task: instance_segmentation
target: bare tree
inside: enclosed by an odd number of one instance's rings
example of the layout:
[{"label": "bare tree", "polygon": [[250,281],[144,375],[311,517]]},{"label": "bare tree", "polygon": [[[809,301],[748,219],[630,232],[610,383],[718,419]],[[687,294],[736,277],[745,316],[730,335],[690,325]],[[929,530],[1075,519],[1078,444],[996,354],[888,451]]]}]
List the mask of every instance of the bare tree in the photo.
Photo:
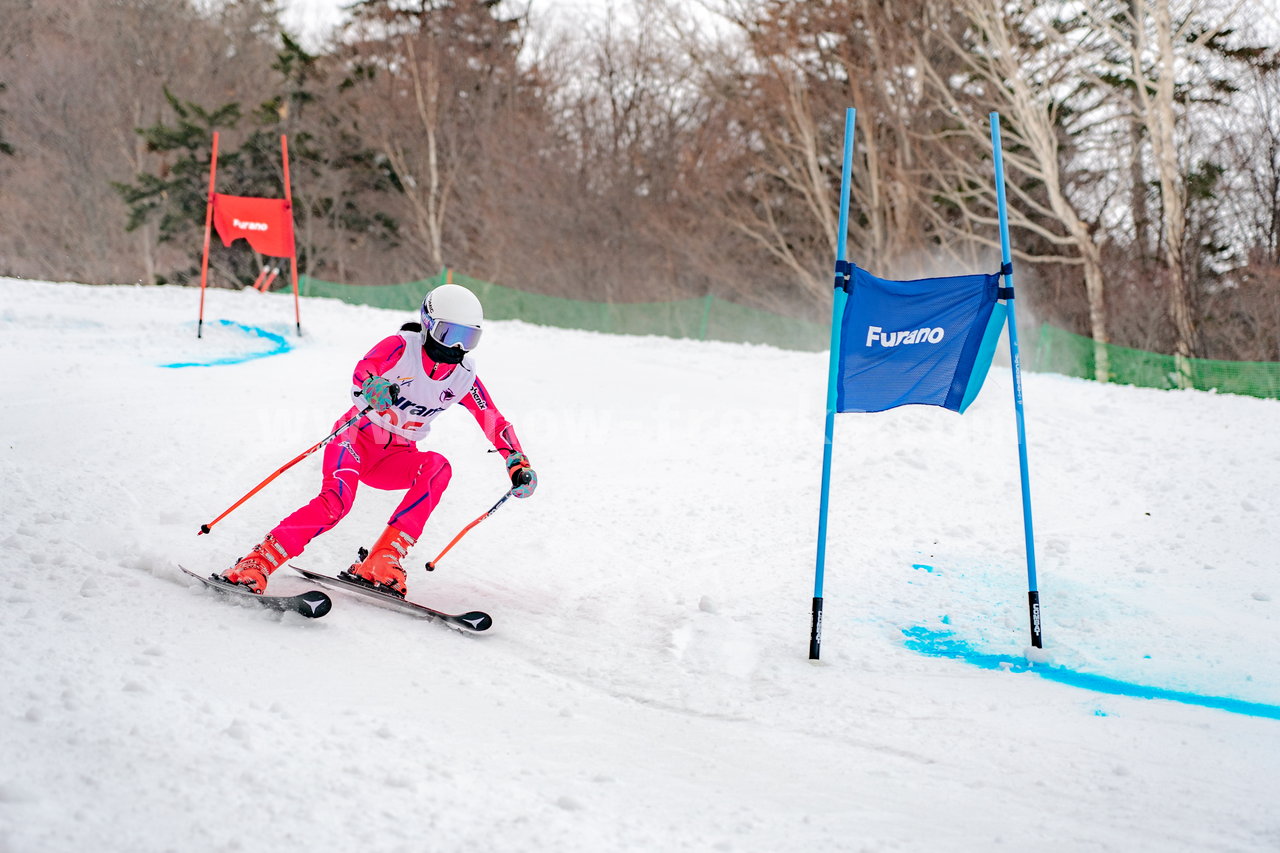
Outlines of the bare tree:
[{"label": "bare tree", "polygon": [[466,258],[466,246],[474,237],[476,224],[464,199],[483,178],[484,161],[480,139],[487,132],[500,132],[515,100],[510,97],[522,73],[517,62],[523,38],[524,17],[520,11],[505,14],[499,4],[488,0],[431,0],[410,8],[387,0],[364,0],[353,5],[353,17],[346,30],[344,59],[352,69],[351,84],[359,90],[360,128],[375,142],[397,176],[407,211],[406,247],[419,268],[440,269],[452,255],[455,261]]},{"label": "bare tree", "polygon": [[882,270],[888,267],[917,271],[928,265],[927,256],[946,250],[924,209],[930,202],[913,175],[923,154],[912,129],[930,120],[913,45],[922,44],[932,60],[934,38],[921,19],[922,2],[886,4],[855,0],[802,4],[771,0],[727,0],[718,6],[742,47],[734,54],[727,50],[706,57],[707,92],[729,103],[724,137],[737,149],[738,182],[723,189],[723,216],[786,276],[807,301],[825,301],[830,288],[829,263],[837,248],[838,202],[844,108],[854,106],[859,115],[849,239],[859,264]]},{"label": "bare tree", "polygon": [[1105,172],[1088,166],[1102,151],[1100,128],[1111,119],[1104,92],[1082,83],[1081,69],[1090,66],[1100,46],[1098,37],[1079,25],[1064,26],[1034,4],[1011,12],[998,0],[960,0],[945,7],[960,11],[967,25],[964,31],[939,27],[940,34],[965,71],[962,76],[945,76],[921,56],[921,64],[935,96],[961,121],[932,135],[937,144],[950,146],[952,157],[930,179],[950,208],[959,212],[964,234],[989,243],[996,209],[990,161],[979,153],[990,147],[985,111],[1000,113],[1008,179],[1010,223],[1054,251],[1019,255],[1030,261],[1076,264],[1081,268],[1088,307],[1090,333],[1095,343],[1095,376],[1104,382],[1110,373],[1106,346],[1110,337],[1100,229],[1108,193],[1100,187]]},{"label": "bare tree", "polygon": [[[1243,3],[1224,8],[1211,0],[1182,0],[1175,12],[1169,0],[1128,0],[1118,8],[1106,3],[1089,4],[1086,13],[1093,27],[1107,38],[1114,53],[1121,58],[1105,70],[1127,84],[1116,91],[1127,94],[1122,108],[1147,139],[1159,189],[1161,245],[1165,278],[1168,284],[1167,304],[1174,331],[1174,352],[1182,361],[1182,375],[1187,375],[1187,359],[1201,354],[1196,319],[1193,262],[1188,256],[1188,211],[1187,180],[1193,166],[1189,153],[1196,120],[1189,108],[1205,95],[1196,93],[1197,83],[1187,77],[1191,70],[1203,71],[1203,55],[1211,52]],[[1216,75],[1201,75],[1200,89],[1214,87]]]},{"label": "bare tree", "polygon": [[142,168],[163,168],[141,145],[134,128],[158,119],[167,107],[162,89],[166,83],[185,93],[204,93],[213,80],[228,92],[255,91],[265,78],[269,48],[263,49],[262,37],[275,23],[265,3],[245,2],[215,9],[211,18],[198,13],[187,0],[123,0],[107,5],[87,0],[0,0],[5,36],[21,34],[8,51],[0,51],[0,79],[7,80],[15,166],[0,188],[0,253],[6,273],[83,281],[153,281],[163,253],[196,252],[197,247],[161,247],[153,230],[125,233],[127,213],[111,182],[128,180]]},{"label": "bare tree", "polygon": [[1245,251],[1247,264],[1280,267],[1280,48],[1260,52],[1244,80],[1233,110],[1224,111],[1219,133],[1231,158],[1232,172],[1239,178],[1228,197],[1230,208],[1229,220],[1236,230],[1236,239]]}]

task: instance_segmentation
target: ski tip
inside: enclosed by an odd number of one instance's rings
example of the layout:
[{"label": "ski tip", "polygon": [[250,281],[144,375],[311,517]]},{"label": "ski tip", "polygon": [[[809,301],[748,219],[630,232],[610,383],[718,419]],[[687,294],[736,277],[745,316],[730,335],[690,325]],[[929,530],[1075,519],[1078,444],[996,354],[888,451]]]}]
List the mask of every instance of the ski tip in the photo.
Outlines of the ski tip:
[{"label": "ski tip", "polygon": [[473,611],[468,613],[462,614],[456,617],[457,620],[465,624],[473,631],[484,631],[488,629],[492,626],[493,622],[492,618],[486,613],[478,611]]},{"label": "ski tip", "polygon": [[317,590],[311,590],[296,596],[301,605],[297,610],[301,615],[308,618],[319,618],[329,613],[332,608],[332,600],[328,595]]}]

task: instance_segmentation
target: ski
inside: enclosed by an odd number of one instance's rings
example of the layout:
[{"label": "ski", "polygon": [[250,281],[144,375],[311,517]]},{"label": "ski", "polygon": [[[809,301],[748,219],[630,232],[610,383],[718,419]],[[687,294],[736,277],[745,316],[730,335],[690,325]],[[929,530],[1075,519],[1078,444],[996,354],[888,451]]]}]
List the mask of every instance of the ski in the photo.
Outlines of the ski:
[{"label": "ski", "polygon": [[290,564],[290,568],[305,578],[328,588],[339,589],[367,597],[389,607],[433,620],[438,620],[471,632],[480,632],[489,629],[492,624],[492,619],[487,613],[475,611],[459,614],[446,613],[348,580],[319,573]]},{"label": "ski", "polygon": [[291,596],[259,595],[242,586],[228,582],[215,575],[201,576],[179,565],[183,572],[222,594],[241,600],[251,601],[267,608],[282,611],[294,611],[307,618],[318,618],[327,614],[332,608],[332,601],[327,594],[319,590],[309,590],[300,594]]}]

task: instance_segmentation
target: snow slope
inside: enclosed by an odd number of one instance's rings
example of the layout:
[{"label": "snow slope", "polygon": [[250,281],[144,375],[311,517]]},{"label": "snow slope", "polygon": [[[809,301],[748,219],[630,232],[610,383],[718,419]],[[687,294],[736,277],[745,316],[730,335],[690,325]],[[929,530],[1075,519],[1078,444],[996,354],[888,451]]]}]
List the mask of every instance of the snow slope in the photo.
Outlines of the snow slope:
[{"label": "snow slope", "polygon": [[[1280,401],[1109,387],[1044,374],[1024,377],[1046,647],[1056,671],[1241,703],[1231,710],[1112,694],[1025,673],[1026,582],[1009,369],[994,368],[982,396],[964,417],[923,406],[837,420],[823,661],[807,661],[826,357],[750,346],[591,334],[493,322],[477,358],[486,383],[517,428],[541,478],[532,499],[508,502],[427,574],[420,565],[505,491],[503,467],[465,411],[446,413],[431,440],[454,464],[453,484],[414,553],[409,596],[446,609],[487,609],[496,621],[488,635],[468,636],[336,593],[334,612],[319,621],[228,603],[184,578],[175,566],[221,570],[318,487],[319,453],[283,475],[203,537],[196,530],[279,466],[324,436],[343,407],[351,364],[407,317],[387,311],[305,299],[302,338],[292,335],[292,297],[211,291],[203,340],[195,339],[196,292],[176,288],[91,287],[0,279],[0,561],[0,851],[705,851],[1102,850],[1271,851],[1280,849],[1280,622],[1273,519],[1280,510]],[[353,513],[297,562],[335,572],[378,533],[399,496],[364,488]],[[270,589],[296,593],[307,584],[281,571]]]}]

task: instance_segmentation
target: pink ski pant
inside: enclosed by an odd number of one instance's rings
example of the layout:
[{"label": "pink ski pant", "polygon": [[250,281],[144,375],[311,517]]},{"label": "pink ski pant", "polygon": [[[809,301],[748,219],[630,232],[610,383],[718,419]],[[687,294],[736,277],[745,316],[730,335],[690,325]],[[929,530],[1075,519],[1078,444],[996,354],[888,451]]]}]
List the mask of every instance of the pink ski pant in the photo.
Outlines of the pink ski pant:
[{"label": "pink ski pant", "polygon": [[298,556],[312,539],[334,527],[351,509],[360,482],[380,490],[407,490],[404,498],[388,520],[388,524],[416,539],[420,537],[426,521],[438,503],[451,478],[451,468],[444,456],[435,452],[424,452],[399,437],[387,444],[388,432],[362,419],[341,433],[325,447],[323,457],[323,478],[320,494],[283,520],[270,532],[291,556]]}]

